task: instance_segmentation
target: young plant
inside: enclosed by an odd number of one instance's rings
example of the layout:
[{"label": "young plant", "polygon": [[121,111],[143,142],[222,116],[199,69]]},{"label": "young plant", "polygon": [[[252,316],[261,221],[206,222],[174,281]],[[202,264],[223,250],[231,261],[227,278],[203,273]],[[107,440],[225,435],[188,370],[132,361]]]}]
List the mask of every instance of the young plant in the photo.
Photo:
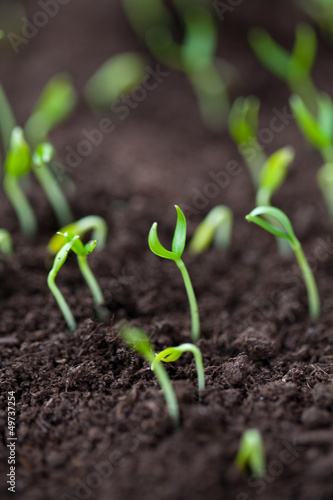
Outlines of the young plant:
[{"label": "young plant", "polygon": [[332,45],[333,39],[333,4],[331,0],[298,0],[299,5],[317,24]]},{"label": "young plant", "polygon": [[240,441],[240,446],[235,461],[238,467],[245,473],[250,472],[250,475],[255,478],[260,478],[264,476],[266,467],[266,460],[263,440],[260,432],[256,429],[248,429],[243,434]]},{"label": "young plant", "polygon": [[312,110],[316,112],[317,102],[317,94],[313,83],[310,74],[315,61],[317,49],[317,41],[315,31],[310,25],[304,24],[297,25],[294,47],[291,54],[277,43],[273,39],[264,29],[254,28],[250,31],[249,38],[250,44],[257,57],[260,61],[267,69],[287,83],[293,93],[300,95]]},{"label": "young plant", "polygon": [[197,302],[190,278],[185,266],[181,258],[185,247],[186,237],[186,221],[185,216],[180,208],[176,204],[175,206],[177,213],[177,221],[172,244],[172,251],[166,250],[161,244],[157,235],[157,223],[155,222],[152,226],[149,233],[148,241],[150,249],[156,255],[166,259],[173,260],[181,271],[187,293],[190,306],[192,327],[191,328],[193,342],[197,342],[200,336],[200,322]]},{"label": "young plant", "polygon": [[[103,308],[104,298],[101,290],[96,279],[91,270],[88,264],[87,256],[94,250],[97,244],[97,240],[93,240],[84,245],[80,239],[79,235],[75,235],[68,231],[62,235],[65,241],[65,245],[61,248],[55,258],[53,267],[49,273],[48,284],[58,303],[67,323],[69,329],[73,331],[76,329],[76,324],[72,314],[69,309],[61,293],[55,285],[55,279],[57,274],[64,263],[67,257],[69,250],[73,250],[77,257],[79,268],[92,294],[97,314],[100,320],[102,320],[105,313]],[[65,246],[66,251],[62,251]]]},{"label": "young plant", "polygon": [[202,356],[199,348],[194,345],[189,343],[185,343],[177,347],[168,348],[156,355],[151,366],[153,372],[161,361],[166,362],[172,362],[177,360],[181,357],[184,352],[190,352],[194,355],[197,372],[198,380],[198,386],[199,400],[201,392],[205,389],[205,382],[203,364],[202,360]]},{"label": "young plant", "polygon": [[318,111],[315,116],[308,108],[300,96],[296,95],[291,96],[290,101],[291,108],[294,114],[297,123],[304,136],[311,145],[319,151],[325,163],[319,170],[317,178],[318,184],[321,190],[331,216],[333,217],[333,184],[332,182],[333,174],[333,101],[327,94],[318,93]]},{"label": "young plant", "polygon": [[[120,327],[120,335],[127,345],[138,353],[151,365],[154,361],[156,356],[152,348],[148,337],[144,331],[138,328],[133,328],[125,326]],[[180,420],[178,403],[170,380],[167,373],[161,363],[157,363],[154,368],[154,372],[163,392],[168,409],[169,414],[173,421],[175,426],[179,426]]]},{"label": "young plant", "polygon": [[147,61],[144,57],[137,53],[132,52],[128,52],[114,56],[104,63],[89,80],[85,88],[85,96],[91,107],[103,109],[111,105],[115,100],[131,91],[137,86],[141,85],[146,74]]},{"label": "young plant", "polygon": [[203,252],[214,242],[215,247],[224,251],[230,245],[233,221],[233,214],[230,208],[224,205],[220,205],[213,208],[199,225],[195,231],[188,247],[189,251],[194,254],[199,254]]},{"label": "young plant", "polygon": [[[300,241],[296,237],[291,223],[288,217],[279,209],[272,207],[256,207],[250,214],[245,217],[247,221],[255,223],[275,236],[288,240],[294,252],[302,273],[306,285],[308,297],[310,317],[315,320],[320,316],[320,301],[317,286],[313,274],[302,249]],[[283,230],[280,229],[282,225]]]},{"label": "young plant", "polygon": [[64,243],[62,234],[68,232],[76,234],[82,239],[84,238],[86,234],[92,231],[92,239],[97,241],[97,252],[105,248],[108,228],[105,220],[101,216],[87,216],[60,229],[51,239],[48,245],[48,253],[55,255],[62,247]]},{"label": "young plant", "polygon": [[37,221],[33,210],[29,202],[21,188],[19,182],[21,178],[29,173],[31,168],[31,154],[30,149],[24,137],[23,130],[19,127],[15,127],[12,132],[8,155],[7,155],[4,166],[4,172],[3,187],[18,217],[21,229],[27,237],[33,236],[37,231]]},{"label": "young plant", "polygon": [[13,248],[12,239],[10,234],[7,230],[3,229],[0,229],[0,252],[4,257],[8,257],[12,255],[13,253]]}]

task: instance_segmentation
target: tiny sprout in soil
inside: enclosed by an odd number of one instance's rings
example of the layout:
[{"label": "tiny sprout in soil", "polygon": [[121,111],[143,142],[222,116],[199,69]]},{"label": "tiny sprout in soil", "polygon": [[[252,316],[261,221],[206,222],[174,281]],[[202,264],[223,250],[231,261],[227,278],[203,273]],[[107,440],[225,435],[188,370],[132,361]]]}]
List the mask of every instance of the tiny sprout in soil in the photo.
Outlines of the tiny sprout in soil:
[{"label": "tiny sprout in soil", "polygon": [[196,254],[203,253],[214,241],[214,246],[219,249],[224,250],[228,248],[231,241],[233,221],[233,214],[231,209],[224,205],[220,205],[213,208],[199,225],[195,231],[193,236],[189,244],[188,249],[191,253]]},{"label": "tiny sprout in soil", "polygon": [[265,452],[261,433],[256,429],[248,429],[243,434],[241,438],[239,450],[235,461],[237,466],[245,473],[249,473],[252,477],[259,478],[263,477],[265,475],[266,463]]},{"label": "tiny sprout in soil", "polygon": [[166,259],[173,260],[181,271],[187,293],[190,306],[191,314],[192,327],[191,329],[193,342],[197,342],[200,336],[200,322],[197,302],[190,278],[184,263],[181,258],[185,247],[186,237],[186,221],[185,216],[180,208],[176,204],[175,206],[177,213],[177,221],[172,244],[172,251],[166,250],[161,244],[157,235],[157,224],[155,221],[150,230],[148,239],[150,250],[156,255]]}]

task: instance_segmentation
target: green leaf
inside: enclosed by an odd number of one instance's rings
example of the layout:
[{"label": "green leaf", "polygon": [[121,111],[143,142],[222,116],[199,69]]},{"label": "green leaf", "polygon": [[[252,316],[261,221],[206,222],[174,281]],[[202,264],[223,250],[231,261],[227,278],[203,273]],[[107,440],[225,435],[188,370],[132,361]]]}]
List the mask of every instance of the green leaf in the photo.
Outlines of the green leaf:
[{"label": "green leaf", "polygon": [[302,98],[296,95],[292,95],[290,99],[290,105],[294,115],[299,127],[304,135],[312,145],[318,148],[325,148],[331,144],[331,139],[328,132],[321,128],[320,124],[307,108],[302,99]]},{"label": "green leaf", "polygon": [[162,246],[158,238],[157,233],[157,223],[155,222],[152,226],[149,233],[148,239],[149,247],[152,252],[158,256],[171,260],[176,260],[179,258],[174,253],[167,250]]},{"label": "green leaf", "polygon": [[5,172],[13,176],[18,177],[22,176],[26,174],[30,171],[31,167],[31,154],[30,149],[24,137],[23,130],[19,127],[15,127],[12,132],[9,150],[8,154],[6,158],[4,168]]},{"label": "green leaf", "polygon": [[56,234],[62,235],[65,241],[68,242],[74,241],[74,243],[72,247],[73,252],[77,255],[83,256],[87,255],[86,252],[85,247],[80,239],[79,235],[75,235],[75,234],[69,231],[68,231],[63,234],[59,232]]},{"label": "green leaf", "polygon": [[230,245],[233,220],[233,214],[229,207],[222,205],[218,205],[211,210],[202,222],[198,225],[190,242],[188,248],[191,253],[199,254],[205,251],[211,244],[214,239],[216,248],[225,249]]},{"label": "green leaf", "polygon": [[51,144],[47,142],[46,143],[42,143],[37,146],[34,152],[32,159],[35,165],[39,166],[47,164],[51,161],[55,154],[55,149],[52,144]]},{"label": "green leaf", "polygon": [[289,66],[289,72],[291,80],[303,80],[308,77],[315,61],[317,49],[317,40],[315,30],[309,25],[301,22],[297,27],[296,32],[296,36],[292,55],[291,56]]},{"label": "green leaf", "polygon": [[[269,232],[274,235],[282,238],[289,239],[292,244],[299,240],[297,240],[295,235],[290,221],[288,217],[279,209],[274,207],[265,206],[255,208],[251,213],[246,216],[246,221],[253,222],[260,226]],[[260,218],[260,216],[269,216],[271,221],[271,217],[275,217],[282,225],[286,232],[284,233],[280,231],[278,227],[275,227],[272,223]]]},{"label": "green leaf", "polygon": [[84,245],[85,253],[85,255],[88,255],[92,253],[96,247],[97,243],[97,240],[92,240],[90,241]]},{"label": "green leaf", "polygon": [[289,165],[293,161],[295,154],[294,148],[287,146],[277,151],[270,156],[264,165],[262,169],[260,177],[258,195],[261,190],[263,190],[268,193],[268,197],[270,201],[270,199],[276,191],[283,183],[287,174]]},{"label": "green leaf", "polygon": [[68,254],[76,240],[77,240],[78,236],[75,236],[72,240],[64,244],[64,246],[60,249],[55,258],[54,261],[52,269],[49,274],[57,274],[65,262],[67,258]]},{"label": "green leaf", "polygon": [[230,134],[238,145],[249,142],[254,139],[257,140],[258,124],[258,119],[260,104],[259,99],[254,96],[250,96],[246,98],[239,97],[235,100],[231,109],[228,120]]},{"label": "green leaf", "polygon": [[126,344],[132,349],[143,356],[144,358],[150,362],[154,356],[149,339],[145,332],[138,328],[134,328],[123,326],[119,330],[120,335]]},{"label": "green leaf", "polygon": [[26,133],[29,140],[32,144],[36,144],[45,140],[50,132],[64,121],[72,112],[76,104],[77,96],[70,77],[65,74],[57,74],[51,79],[42,92],[25,127]]},{"label": "green leaf", "polygon": [[173,239],[172,246],[172,252],[176,254],[180,259],[185,248],[186,238],[186,219],[184,214],[180,208],[176,204],[175,206],[177,213],[177,221]]},{"label": "green leaf", "polygon": [[3,229],[0,229],[0,252],[6,257],[12,255],[13,251],[12,239],[10,234],[7,230]]},{"label": "green leaf", "polygon": [[318,96],[318,123],[321,130],[325,131],[325,134],[331,138],[331,144],[333,139],[333,102],[331,98],[328,94],[324,93],[320,93]]},{"label": "green leaf", "polygon": [[258,28],[252,28],[249,33],[249,41],[252,48],[260,62],[274,74],[284,80],[288,79],[290,58],[290,54],[277,43],[273,39],[266,30]]},{"label": "green leaf", "polygon": [[263,477],[265,474],[266,463],[265,452],[262,437],[260,433],[257,429],[248,429],[243,434],[241,438],[239,450],[236,459],[236,463],[243,472],[247,472],[248,469],[251,475],[257,478]]},{"label": "green leaf", "polygon": [[176,348],[167,348],[156,355],[151,367],[153,371],[156,365],[159,361],[167,362],[171,362],[175,361],[179,359],[183,353],[183,352]]}]

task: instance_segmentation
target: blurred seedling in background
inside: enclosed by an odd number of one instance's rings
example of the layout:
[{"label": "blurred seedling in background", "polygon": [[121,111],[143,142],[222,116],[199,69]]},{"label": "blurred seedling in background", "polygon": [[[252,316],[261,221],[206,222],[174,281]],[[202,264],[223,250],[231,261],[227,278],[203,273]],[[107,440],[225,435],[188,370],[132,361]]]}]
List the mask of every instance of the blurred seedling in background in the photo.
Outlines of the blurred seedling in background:
[{"label": "blurred seedling in background", "polygon": [[7,230],[3,229],[0,229],[0,255],[2,255],[5,257],[10,257],[13,253],[13,248],[12,239],[10,234]]},{"label": "blurred seedling in background", "polygon": [[333,218],[333,101],[326,93],[318,93],[318,111],[315,116],[308,108],[300,96],[296,95],[292,95],[290,99],[290,104],[297,123],[301,131],[309,144],[319,151],[325,163],[319,170],[317,178],[318,184],[321,190],[330,214]]},{"label": "blurred seedling in background", "polygon": [[[229,129],[232,137],[238,146],[240,152],[249,168],[253,183],[257,191],[256,196],[256,206],[271,206],[271,201],[274,194],[281,186],[285,180],[287,175],[289,166],[293,162],[295,155],[294,149],[290,146],[282,148],[273,153],[268,158],[264,153],[263,149],[258,140],[258,119],[260,104],[260,100],[253,96],[245,98],[237,98],[234,102],[229,117]],[[290,252],[290,246],[287,241],[277,239],[277,243],[281,254],[287,256]]]},{"label": "blurred seedling in background", "polygon": [[60,229],[51,239],[48,245],[48,252],[54,256],[62,247],[64,243],[63,233],[70,232],[76,234],[83,240],[86,234],[92,232],[91,240],[97,240],[97,251],[103,250],[105,248],[108,229],[107,223],[102,217],[91,215],[92,216],[87,216]]},{"label": "blurred seedling in background", "polygon": [[310,25],[301,23],[296,28],[294,47],[292,53],[290,53],[276,42],[265,29],[257,28],[252,28],[249,34],[250,45],[260,62],[272,73],[285,81],[293,93],[299,94],[313,112],[317,112],[317,94],[310,74],[315,61],[317,50],[317,41],[315,31]]},{"label": "blurred seedling in background", "polygon": [[175,7],[184,29],[184,33],[182,43],[176,43],[174,36],[176,29],[175,19],[161,1],[153,0],[124,0],[123,4],[128,17],[135,30],[145,42],[152,55],[163,64],[185,73],[192,85],[197,97],[202,117],[206,126],[213,130],[220,130],[224,124],[229,107],[229,99],[227,93],[227,88],[234,76],[234,69],[226,61],[215,58],[218,42],[218,33],[216,25],[210,10],[201,5],[190,5],[186,2],[175,2]]},{"label": "blurred seedling in background", "polygon": [[104,299],[102,292],[99,285],[88,264],[87,256],[93,252],[97,244],[97,240],[92,240],[85,244],[81,242],[79,235],[75,235],[69,231],[61,235],[64,240],[64,244],[55,257],[53,266],[48,276],[48,285],[55,298],[62,313],[66,321],[68,327],[73,333],[77,326],[73,315],[66,301],[55,283],[56,276],[65,262],[71,249],[77,256],[79,268],[88,286],[93,297],[97,316],[100,321],[103,321],[106,311],[103,307]]},{"label": "blurred seedling in background", "polygon": [[320,28],[323,34],[327,37],[328,40],[332,45],[333,41],[333,4],[332,0],[298,0],[297,3],[300,7],[303,10],[307,13]]},{"label": "blurred seedling in background", "polygon": [[58,184],[57,180],[49,169],[49,165],[55,154],[55,150],[48,140],[49,133],[69,116],[73,110],[76,102],[76,93],[70,80],[66,75],[60,74],[52,78],[43,91],[33,110],[31,115],[26,124],[24,130],[16,125],[16,121],[7,98],[0,84],[0,128],[5,156],[4,177],[4,188],[17,214],[23,232],[28,236],[33,236],[37,231],[37,221],[31,205],[19,185],[19,179],[32,171],[39,181],[47,196],[58,220],[59,225],[65,225],[73,219],[70,207]]},{"label": "blurred seedling in background", "polygon": [[198,308],[196,298],[190,278],[184,263],[181,258],[185,247],[186,239],[186,219],[181,209],[176,204],[175,206],[177,213],[177,221],[172,244],[172,251],[166,250],[161,244],[157,235],[157,223],[155,222],[152,226],[149,233],[148,241],[150,249],[156,255],[166,259],[174,261],[180,270],[183,278],[189,301],[191,313],[191,333],[193,342],[197,342],[200,336],[200,322]]},{"label": "blurred seedling in background", "polygon": [[161,362],[172,362],[177,360],[181,357],[184,352],[190,352],[194,355],[197,373],[198,379],[198,386],[199,400],[201,392],[205,389],[204,371],[203,366],[202,355],[199,348],[194,345],[189,343],[185,343],[177,347],[171,347],[164,350],[157,354],[151,366],[152,370],[155,371],[157,365]]},{"label": "blurred seedling in background", "polygon": [[243,434],[240,441],[240,445],[235,462],[242,472],[245,474],[255,478],[259,478],[264,477],[266,468],[266,459],[263,441],[261,434],[257,429],[248,429]]},{"label": "blurred seedling in background", "polygon": [[114,56],[104,63],[89,80],[85,88],[85,95],[87,100],[91,107],[95,108],[104,109],[111,105],[118,98],[131,92],[137,86],[141,85],[146,75],[146,71],[147,61],[145,57],[137,53],[132,52],[128,52]]},{"label": "blurred seedling in background", "polygon": [[[121,337],[128,346],[142,356],[149,364],[151,366],[155,359],[156,354],[154,353],[147,335],[144,331],[138,328],[134,328],[123,325],[119,331]],[[161,363],[157,363],[154,367],[154,372],[163,392],[168,409],[169,414],[173,421],[175,426],[179,426],[180,420],[178,404],[175,393],[167,373]]]},{"label": "blurred seedling in background", "polygon": [[[320,301],[317,286],[313,274],[302,249],[300,241],[296,237],[291,223],[289,219],[281,210],[274,207],[256,207],[250,214],[245,217],[247,221],[255,223],[264,229],[277,237],[285,239],[289,241],[291,247],[294,252],[302,273],[307,289],[310,317],[315,320],[319,319],[320,311]],[[280,229],[282,225],[283,230]]]},{"label": "blurred seedling in background", "polygon": [[215,207],[210,211],[202,222],[198,225],[188,246],[189,252],[193,254],[200,254],[207,250],[212,243],[217,249],[224,250],[228,248],[231,241],[233,221],[233,214],[231,209],[223,204]]}]

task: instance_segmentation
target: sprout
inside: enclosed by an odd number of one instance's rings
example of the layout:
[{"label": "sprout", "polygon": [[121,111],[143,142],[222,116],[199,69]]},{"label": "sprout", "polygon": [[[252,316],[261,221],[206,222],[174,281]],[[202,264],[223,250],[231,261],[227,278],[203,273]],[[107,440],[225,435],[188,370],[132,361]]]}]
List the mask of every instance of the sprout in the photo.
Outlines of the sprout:
[{"label": "sprout", "polygon": [[65,74],[56,74],[49,82],[44,89],[33,110],[32,113],[25,126],[25,133],[31,146],[36,146],[38,143],[46,141],[50,132],[64,121],[72,112],[76,104],[77,96],[69,76]]},{"label": "sprout", "polygon": [[216,247],[223,250],[227,248],[230,245],[233,221],[233,214],[230,208],[224,205],[220,205],[213,208],[199,225],[195,231],[188,248],[191,253],[195,254],[199,254],[205,251],[211,244],[213,240]]},{"label": "sprout", "polygon": [[49,273],[47,282],[50,289],[53,294],[64,317],[67,325],[70,331],[74,332],[77,326],[73,315],[67,303],[55,282],[55,279],[59,271],[65,262],[67,258],[68,254],[76,240],[80,237],[76,235],[73,240],[63,246],[59,251],[56,256],[54,260],[53,267]]},{"label": "sprout", "polygon": [[176,347],[168,348],[157,354],[153,361],[151,368],[155,370],[160,361],[167,362],[172,362],[177,360],[181,357],[184,352],[190,352],[194,355],[198,378],[198,389],[199,395],[205,388],[204,370],[203,367],[202,356],[199,348],[190,343],[186,343]]},{"label": "sprout", "polygon": [[172,244],[172,251],[169,251],[164,248],[159,241],[157,234],[157,223],[155,222],[150,229],[148,241],[150,249],[156,255],[166,259],[173,260],[181,271],[188,297],[191,313],[192,327],[191,329],[193,342],[197,342],[200,336],[200,322],[197,302],[190,278],[185,266],[181,258],[185,247],[186,235],[186,220],[184,215],[180,208],[176,205],[175,206],[177,213],[177,221]]},{"label": "sprout", "polygon": [[[312,319],[318,319],[320,312],[320,303],[319,296],[315,280],[312,272],[304,254],[302,249],[301,244],[295,235],[289,218],[279,209],[272,207],[256,207],[250,214],[246,216],[246,220],[253,222],[274,235],[281,238],[288,240],[294,252],[301,270],[306,285],[309,305],[309,314]],[[277,219],[277,223],[273,223],[272,218]],[[260,216],[266,216],[266,219],[261,218]],[[283,230],[280,229],[282,225]]]},{"label": "sprout", "polygon": [[47,143],[42,143],[37,146],[32,157],[32,168],[35,175],[42,187],[50,203],[57,218],[59,225],[62,225],[66,224],[74,218],[68,203],[59,185],[47,165],[50,163],[55,153],[55,149],[51,144],[46,142]]},{"label": "sprout", "polygon": [[97,241],[93,240],[84,245],[81,241],[79,235],[75,235],[68,231],[62,235],[66,243],[59,251],[55,258],[53,266],[49,274],[48,281],[48,285],[55,297],[64,316],[69,329],[73,332],[76,328],[76,324],[72,314],[61,293],[55,284],[55,279],[58,272],[65,262],[68,254],[69,250],[73,250],[77,257],[79,268],[92,294],[97,314],[100,319],[104,316],[105,312],[102,306],[104,303],[104,297],[96,279],[93,274],[88,264],[87,257],[96,247]]},{"label": "sprout", "polygon": [[246,474],[249,470],[253,477],[260,478],[265,475],[266,463],[265,452],[261,433],[256,429],[248,429],[243,434],[241,438],[239,450],[235,461],[238,467]]},{"label": "sprout", "polygon": [[172,24],[172,20],[168,10],[165,6],[162,0],[123,0],[123,5],[127,16],[132,26],[139,36],[144,39],[147,30],[152,26],[169,26]]},{"label": "sprout", "polygon": [[85,95],[87,100],[92,107],[104,108],[110,105],[116,99],[129,92],[135,87],[141,84],[145,76],[146,60],[140,54],[128,52],[114,56],[103,64],[90,79],[87,84],[85,90]]},{"label": "sprout", "polygon": [[290,54],[276,42],[272,38],[264,29],[254,28],[250,31],[249,40],[252,48],[258,58],[263,65],[274,74],[284,80],[288,84],[292,91],[302,96],[309,106],[315,109],[317,94],[310,75],[315,60],[317,49],[317,43],[315,31],[310,25],[304,24],[299,24],[296,30],[296,34],[294,46],[292,54]]},{"label": "sprout", "polygon": [[5,257],[9,257],[13,254],[13,250],[12,239],[10,234],[7,230],[3,229],[0,229],[0,251]]},{"label": "sprout", "polygon": [[307,140],[312,146],[320,152],[325,162],[319,171],[317,179],[320,188],[331,216],[333,217],[333,204],[332,200],[333,196],[332,173],[333,155],[333,101],[327,94],[322,93],[318,95],[318,111],[317,116],[313,115],[307,107],[301,97],[294,95],[290,97],[290,104],[296,120],[300,129]]},{"label": "sprout", "polygon": [[[230,134],[236,143],[248,166],[254,186],[258,185],[261,173],[262,167],[266,160],[266,158],[262,148],[257,139],[258,131],[258,117],[260,105],[259,99],[254,96],[250,96],[246,98],[239,97],[234,102],[231,109],[228,120]],[[247,155],[243,149],[250,144],[255,151],[255,155]]]},{"label": "sprout", "polygon": [[87,216],[79,220],[60,229],[59,232],[52,237],[48,245],[48,250],[50,254],[56,254],[60,249],[63,245],[63,238],[62,233],[71,232],[80,236],[81,240],[88,232],[92,231],[92,239],[98,242],[97,246],[97,250],[101,250],[105,247],[108,227],[106,221],[102,217],[96,216]]},{"label": "sprout", "polygon": [[35,235],[37,228],[37,221],[33,210],[28,200],[21,189],[19,179],[23,176],[29,173],[31,166],[31,154],[30,149],[23,135],[23,130],[19,127],[15,127],[12,132],[10,145],[8,154],[5,161],[4,170],[5,171],[3,183],[5,191],[17,215],[22,230],[25,235],[29,237]]},{"label": "sprout", "polygon": [[[132,349],[139,353],[151,366],[155,359],[155,354],[151,347],[150,342],[145,332],[138,328],[131,328],[123,325],[120,330],[120,334],[125,343]],[[169,413],[175,425],[178,426],[180,418],[179,415],[179,410],[176,396],[167,373],[161,363],[158,363],[154,368],[154,372],[163,392],[167,405]]]}]

